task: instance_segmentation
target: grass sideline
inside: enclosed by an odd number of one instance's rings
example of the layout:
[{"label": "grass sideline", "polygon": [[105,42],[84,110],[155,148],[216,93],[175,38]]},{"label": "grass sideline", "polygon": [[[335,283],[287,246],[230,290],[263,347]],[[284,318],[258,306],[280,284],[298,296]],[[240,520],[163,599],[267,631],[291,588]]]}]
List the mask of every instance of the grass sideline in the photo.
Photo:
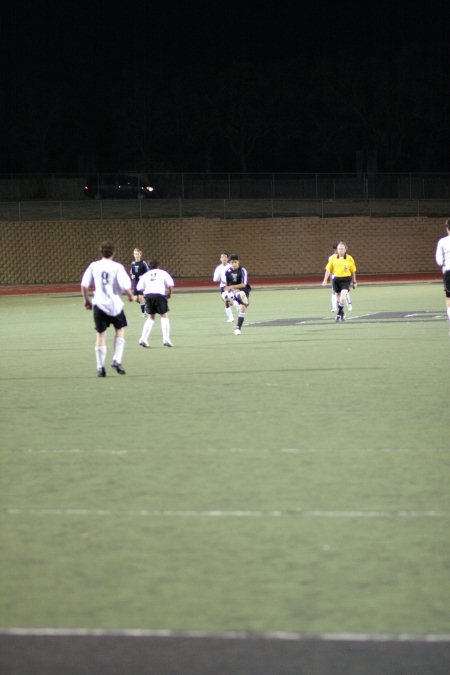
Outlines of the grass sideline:
[{"label": "grass sideline", "polygon": [[[92,316],[82,308],[81,298],[69,295],[2,297],[2,343],[5,347],[0,380],[2,391],[2,538],[4,543],[0,587],[4,627],[140,628],[177,630],[324,633],[449,633],[450,576],[448,571],[450,506],[448,494],[449,423],[444,409],[449,389],[448,367],[450,343],[444,318],[442,290],[431,283],[392,287],[362,287],[353,293],[354,317],[381,311],[421,313],[432,310],[434,316],[388,321],[350,320],[343,326],[333,324],[327,289],[254,290],[242,336],[234,337],[216,293],[176,293],[170,303],[174,350],[163,349],[157,325],[151,351],[137,346],[142,320],[135,305],[127,306],[129,325],[124,362],[128,375],[95,378]],[[260,326],[276,318],[294,319],[291,325]],[[297,325],[307,316],[315,322]]]}]

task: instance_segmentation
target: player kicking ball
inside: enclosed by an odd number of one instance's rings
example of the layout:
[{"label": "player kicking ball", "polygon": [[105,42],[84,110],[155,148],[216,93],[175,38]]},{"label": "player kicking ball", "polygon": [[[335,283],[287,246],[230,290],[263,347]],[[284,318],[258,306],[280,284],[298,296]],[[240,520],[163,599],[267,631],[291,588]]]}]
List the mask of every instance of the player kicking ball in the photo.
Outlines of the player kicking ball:
[{"label": "player kicking ball", "polygon": [[240,335],[244,321],[247,308],[249,304],[249,298],[251,290],[251,286],[248,282],[248,274],[246,269],[240,265],[239,257],[236,253],[229,256],[230,267],[225,274],[226,285],[223,292],[233,291],[235,298],[239,304],[239,311],[237,324],[233,334]]}]

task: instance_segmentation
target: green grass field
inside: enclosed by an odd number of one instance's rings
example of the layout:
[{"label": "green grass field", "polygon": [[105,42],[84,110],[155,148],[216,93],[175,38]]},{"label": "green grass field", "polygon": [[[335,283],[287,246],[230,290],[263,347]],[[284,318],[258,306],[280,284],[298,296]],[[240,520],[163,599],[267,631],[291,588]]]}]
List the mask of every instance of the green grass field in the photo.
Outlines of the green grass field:
[{"label": "green grass field", "polygon": [[[122,378],[109,368],[106,379],[96,378],[92,314],[84,310],[80,297],[56,295],[1,297],[1,523],[2,547],[0,576],[1,626],[8,627],[127,628],[249,632],[450,634],[450,417],[447,410],[450,391],[450,346],[442,288],[434,283],[362,287],[353,292],[353,313],[345,325],[336,325],[329,309],[329,290],[318,288],[254,290],[242,336],[234,336],[217,293],[176,293],[171,300],[172,349],[163,348],[158,320],[149,351],[136,345],[143,322],[136,304],[125,306],[129,322]],[[112,356],[112,331],[108,340],[108,365]]]}]

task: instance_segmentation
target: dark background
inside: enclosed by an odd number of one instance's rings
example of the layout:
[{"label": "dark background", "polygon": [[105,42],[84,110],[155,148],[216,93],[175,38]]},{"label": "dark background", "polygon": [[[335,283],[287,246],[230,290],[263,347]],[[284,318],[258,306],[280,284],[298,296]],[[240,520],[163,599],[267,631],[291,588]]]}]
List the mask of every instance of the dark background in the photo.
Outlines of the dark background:
[{"label": "dark background", "polygon": [[3,79],[0,126],[0,172],[72,172],[134,170],[161,171],[304,172],[377,171],[450,172],[450,66],[448,1],[438,0],[285,3],[183,2],[131,2],[119,4],[93,0],[89,3],[19,2],[2,11]]}]

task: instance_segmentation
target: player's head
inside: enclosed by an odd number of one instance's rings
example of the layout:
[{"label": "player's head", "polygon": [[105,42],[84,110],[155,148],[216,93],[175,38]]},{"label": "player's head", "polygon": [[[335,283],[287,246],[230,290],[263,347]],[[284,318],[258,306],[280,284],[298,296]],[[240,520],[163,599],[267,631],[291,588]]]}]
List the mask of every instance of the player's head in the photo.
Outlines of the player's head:
[{"label": "player's head", "polygon": [[446,226],[447,229],[450,233],[450,218],[447,218],[445,225],[446,223]]},{"label": "player's head", "polygon": [[107,258],[109,258],[113,257],[115,249],[114,244],[110,241],[105,241],[101,243],[100,249],[102,257]]},{"label": "player's head", "polygon": [[229,262],[231,266],[233,269],[237,269],[239,266],[239,256],[236,254],[231,254],[229,257]]},{"label": "player's head", "polygon": [[137,248],[135,248],[133,252],[134,257],[136,261],[140,261],[142,258],[143,253],[141,249]]},{"label": "player's head", "polygon": [[156,259],[152,259],[148,264],[150,269],[155,269],[159,267],[159,261]]},{"label": "player's head", "polygon": [[229,260],[229,257],[227,253],[221,253],[220,256],[220,260],[223,265],[227,264]]}]

